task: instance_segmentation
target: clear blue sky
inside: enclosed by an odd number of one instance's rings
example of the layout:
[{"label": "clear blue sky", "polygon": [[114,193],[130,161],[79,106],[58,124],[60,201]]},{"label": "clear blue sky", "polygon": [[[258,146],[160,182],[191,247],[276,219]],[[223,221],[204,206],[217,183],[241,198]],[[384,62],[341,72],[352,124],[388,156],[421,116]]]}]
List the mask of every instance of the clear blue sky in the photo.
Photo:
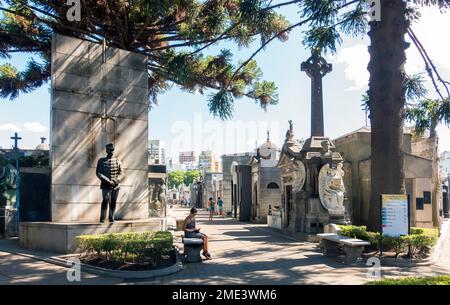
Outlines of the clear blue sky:
[{"label": "clear blue sky", "polygon": [[[284,43],[276,41],[272,43],[262,52],[256,58],[266,80],[276,81],[279,93],[279,105],[270,107],[266,113],[252,100],[245,98],[236,100],[234,120],[224,122],[214,118],[208,111],[206,96],[184,92],[175,87],[159,97],[159,105],[149,112],[149,134],[151,139],[160,139],[166,142],[166,147],[169,155],[177,156],[178,151],[214,149],[218,154],[248,151],[255,147],[255,142],[261,144],[266,138],[267,129],[271,130],[271,140],[281,146],[290,118],[294,123],[294,133],[297,138],[307,138],[310,132],[310,80],[300,69],[300,63],[308,58],[309,54],[301,44],[303,29],[297,29],[290,34],[290,39]],[[327,60],[333,64],[333,71],[324,80],[324,111],[326,135],[334,138],[364,126],[365,122],[365,115],[361,108],[361,96],[367,89],[368,75],[366,69],[368,59],[367,48],[368,40],[344,38],[344,43],[334,56],[326,55]],[[32,148],[39,144],[41,135],[48,138],[50,104],[49,83],[29,94],[21,96],[16,101],[0,100],[0,147],[11,147],[13,130],[18,128],[23,139],[21,143],[21,148]],[[422,41],[445,79],[450,80],[450,61],[444,51],[450,48],[447,36],[437,40],[436,35],[426,35],[436,26],[443,28],[450,28],[450,12],[440,16],[437,9],[424,9],[422,22],[414,27],[416,33]],[[222,48],[230,48],[236,61],[246,59],[258,46],[257,41],[248,49],[238,49],[231,44],[225,43],[212,47],[207,51],[214,54]],[[407,72],[411,73],[423,70],[423,64],[412,46],[408,52]],[[438,130],[441,145],[440,150],[450,150],[450,129],[441,126]],[[279,10],[293,23],[298,20],[296,7]],[[12,58],[12,63],[20,68],[24,66],[26,57],[18,55]]]}]

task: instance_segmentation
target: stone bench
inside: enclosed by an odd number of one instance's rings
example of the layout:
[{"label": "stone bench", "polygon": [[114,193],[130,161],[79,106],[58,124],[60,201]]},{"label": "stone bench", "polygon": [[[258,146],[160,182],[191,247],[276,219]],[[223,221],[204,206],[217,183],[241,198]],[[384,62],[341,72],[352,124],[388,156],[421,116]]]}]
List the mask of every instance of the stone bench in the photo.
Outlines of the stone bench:
[{"label": "stone bench", "polygon": [[184,252],[183,254],[185,258],[185,262],[189,263],[198,262],[202,262],[202,259],[200,253],[202,251],[204,242],[203,239],[197,238],[187,238],[183,235],[180,237],[182,238],[182,242],[184,246]]},{"label": "stone bench", "polygon": [[371,244],[366,241],[354,238],[347,237],[340,235],[340,229],[335,225],[327,225],[325,229],[325,233],[321,234],[317,234],[321,241],[319,246],[323,249],[324,256],[331,257],[340,255],[342,250],[345,254],[345,263],[350,265],[355,264],[362,261],[362,253],[365,246],[369,246]]}]

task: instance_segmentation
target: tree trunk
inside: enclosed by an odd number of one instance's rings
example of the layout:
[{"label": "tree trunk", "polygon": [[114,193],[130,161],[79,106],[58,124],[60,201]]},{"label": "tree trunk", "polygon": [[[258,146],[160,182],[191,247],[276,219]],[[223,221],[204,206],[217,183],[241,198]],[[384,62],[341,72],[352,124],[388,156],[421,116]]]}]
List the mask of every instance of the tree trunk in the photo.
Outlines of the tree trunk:
[{"label": "tree trunk", "polygon": [[429,137],[431,138],[435,138],[437,135],[437,130],[436,132],[437,124],[438,124],[436,119],[434,118],[431,119],[430,128],[430,132]]},{"label": "tree trunk", "polygon": [[[441,185],[439,177],[438,158],[438,140],[434,131],[433,136],[433,147],[432,170],[432,194],[431,198],[432,202],[432,219],[433,227],[438,228],[440,233],[441,224],[440,222],[439,211],[439,201],[443,199],[439,196]],[[430,134],[431,132],[433,130],[430,130]]]},{"label": "tree trunk", "polygon": [[369,46],[370,60],[368,67],[370,75],[368,96],[369,94],[371,129],[371,197],[368,228],[371,231],[380,231],[380,217],[381,213],[380,194],[405,194],[403,159],[403,130],[405,95],[403,85],[405,80],[404,65],[406,61],[405,51],[407,47],[405,40],[408,24],[405,15],[405,3],[401,0],[381,0],[381,21],[371,23],[369,34],[371,45]]}]

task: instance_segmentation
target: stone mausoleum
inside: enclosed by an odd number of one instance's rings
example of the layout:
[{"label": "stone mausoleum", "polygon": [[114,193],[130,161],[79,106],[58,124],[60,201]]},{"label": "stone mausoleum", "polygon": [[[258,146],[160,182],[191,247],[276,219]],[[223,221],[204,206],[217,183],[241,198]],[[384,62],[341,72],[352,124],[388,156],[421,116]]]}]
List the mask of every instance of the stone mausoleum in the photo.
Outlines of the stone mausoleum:
[{"label": "stone mausoleum", "polygon": [[[433,216],[432,201],[436,201],[435,219],[442,222],[442,216],[439,212],[443,210],[440,184],[438,179],[436,155],[437,151],[437,141],[435,137],[430,138],[414,136],[411,132],[405,130],[403,134],[403,150],[406,193],[410,196],[410,213],[411,226],[426,227],[433,227]],[[354,224],[361,225],[368,224],[370,199],[370,176],[371,156],[370,152],[371,136],[371,128],[366,126],[337,138],[333,141],[337,149],[341,152],[344,159],[344,182],[347,192],[349,213]]]},{"label": "stone mausoleum", "polygon": [[281,199],[280,180],[280,170],[277,166],[279,158],[279,149],[274,143],[270,141],[268,133],[267,141],[258,147],[256,156],[250,161],[252,176],[251,180],[252,190],[251,221],[258,223],[267,223],[268,210],[275,206],[280,206]]},{"label": "stone mausoleum", "polygon": [[321,233],[325,225],[330,223],[343,224],[349,224],[349,218],[346,211],[345,188],[343,182],[344,171],[342,169],[342,157],[336,150],[331,140],[326,137],[313,136],[307,140],[303,146],[294,138],[292,122],[290,120],[290,128],[286,134],[286,138],[278,165],[281,171],[282,204],[280,209],[272,211],[273,217],[280,217],[281,229],[286,232]]},{"label": "stone mausoleum", "polygon": [[[221,156],[222,164],[222,172],[223,176],[222,187],[222,192],[224,204],[224,212],[237,218],[237,211],[239,191],[237,191],[243,188],[239,185],[238,186],[239,181],[238,176],[236,170],[236,165],[248,165],[256,154],[248,152],[242,153],[223,155]],[[251,196],[251,189],[249,195],[246,187],[244,194],[245,198]]]},{"label": "stone mausoleum", "polygon": [[[76,251],[75,237],[79,235],[131,231],[158,230],[165,226],[164,218],[149,218],[148,143],[148,77],[146,56],[99,44],[55,34],[52,41],[51,80],[50,162],[51,170],[51,222],[21,222],[20,227],[20,243],[22,247],[65,253]],[[99,180],[96,176],[96,163],[99,158],[105,156],[105,147],[106,143],[113,143],[115,147],[115,157],[121,161],[124,176],[118,196],[115,223],[99,223],[102,196]]]}]

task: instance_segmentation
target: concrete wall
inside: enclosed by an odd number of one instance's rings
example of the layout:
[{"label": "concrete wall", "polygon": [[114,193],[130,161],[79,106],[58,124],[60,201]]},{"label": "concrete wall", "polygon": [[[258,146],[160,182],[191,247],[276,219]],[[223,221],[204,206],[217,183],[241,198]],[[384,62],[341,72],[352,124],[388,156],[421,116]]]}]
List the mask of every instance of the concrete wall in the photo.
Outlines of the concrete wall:
[{"label": "concrete wall", "polygon": [[371,177],[370,173],[371,161],[369,160],[365,160],[358,163],[358,179],[359,179],[357,187],[353,185],[354,190],[355,190],[358,197],[358,201],[353,201],[353,208],[359,211],[357,220],[355,218],[355,224],[361,225],[365,225],[369,223],[370,201],[370,193]]},{"label": "concrete wall", "polygon": [[[369,198],[366,199],[367,185],[370,187],[370,163],[366,164],[361,162],[370,158],[371,151],[370,148],[370,132],[359,132],[357,133],[352,133],[346,136],[334,140],[336,151],[340,153],[346,162],[346,169],[350,169],[350,173],[345,170],[344,183],[347,191],[345,195],[349,200],[350,209],[352,214],[350,216],[354,224],[360,224],[367,223]],[[368,171],[369,175],[365,176]],[[360,177],[364,177],[361,181]]]},{"label": "concrete wall", "polygon": [[432,207],[431,203],[423,203],[423,210],[416,210],[416,202],[417,198],[424,198],[423,193],[428,191],[429,193],[431,190],[431,179],[425,178],[418,178],[414,180],[414,184],[413,195],[411,199],[411,204],[415,211],[415,218],[413,224],[414,226],[423,227],[429,227],[429,228],[433,227],[432,216]]},{"label": "concrete wall", "polygon": [[428,138],[414,138],[412,139],[411,148],[411,153],[412,153],[418,156],[429,159],[433,159],[433,157],[435,154],[435,144],[436,138],[430,138],[426,137]]},{"label": "concrete wall", "polygon": [[[105,57],[107,62],[103,63],[103,49],[101,45],[55,34],[52,45],[52,60],[51,129],[50,135],[52,178],[51,194],[53,222],[97,222],[100,215],[101,192],[99,188],[100,182],[95,174],[97,160],[105,154],[104,146],[110,141],[116,144],[116,157],[120,159],[125,173],[117,203],[117,219],[142,219],[148,217],[148,152],[148,97],[147,57],[110,47],[106,48]],[[109,119],[100,118],[106,113]]]}]

